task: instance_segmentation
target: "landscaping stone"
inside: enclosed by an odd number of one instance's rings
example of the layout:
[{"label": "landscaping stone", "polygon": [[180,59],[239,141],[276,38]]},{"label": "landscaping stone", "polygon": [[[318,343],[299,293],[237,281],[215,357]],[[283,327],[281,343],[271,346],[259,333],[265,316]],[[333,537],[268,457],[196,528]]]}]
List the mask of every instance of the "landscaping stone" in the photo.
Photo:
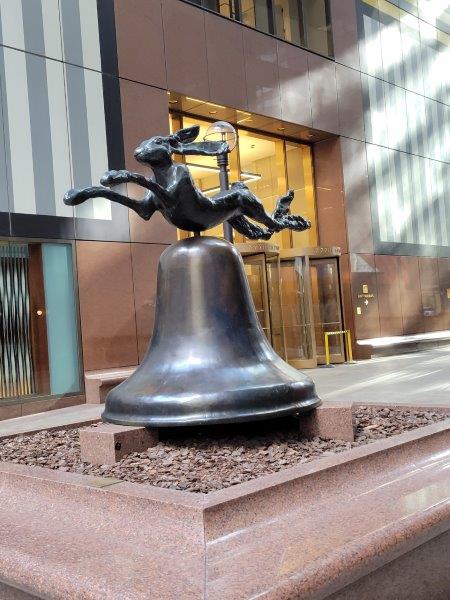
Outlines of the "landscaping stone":
[{"label": "landscaping stone", "polygon": [[79,430],[42,431],[28,436],[24,435],[0,441],[0,460],[43,467],[58,470],[109,477],[167,488],[206,493],[224,488],[299,464],[398,434],[443,420],[448,416],[438,412],[413,409],[385,408],[359,406],[354,409],[356,426],[355,441],[325,440],[318,437],[311,439],[300,439],[298,435],[298,424],[294,419],[202,429],[160,430],[160,442],[144,452],[127,454],[117,464],[96,466],[82,461],[80,455]]}]

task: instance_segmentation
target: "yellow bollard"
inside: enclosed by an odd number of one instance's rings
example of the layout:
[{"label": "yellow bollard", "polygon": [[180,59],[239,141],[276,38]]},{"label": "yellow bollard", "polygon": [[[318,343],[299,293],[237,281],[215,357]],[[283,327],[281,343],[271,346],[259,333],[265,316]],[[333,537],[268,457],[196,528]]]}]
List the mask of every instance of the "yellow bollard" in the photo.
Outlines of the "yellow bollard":
[{"label": "yellow bollard", "polygon": [[324,332],[324,338],[325,354],[326,362],[325,367],[334,367],[330,364],[330,360],[329,335],[344,335],[344,343],[346,347],[347,359],[345,362],[350,363],[356,363],[353,359],[351,340],[351,334],[350,330],[344,330],[342,331],[336,331]]},{"label": "yellow bollard", "polygon": [[329,332],[325,332],[324,334],[325,352],[326,362],[326,366],[330,366],[330,361],[329,342]]},{"label": "yellow bollard", "polygon": [[346,330],[347,348],[347,362],[350,363],[354,363],[357,362],[353,360],[351,334],[350,330]]}]

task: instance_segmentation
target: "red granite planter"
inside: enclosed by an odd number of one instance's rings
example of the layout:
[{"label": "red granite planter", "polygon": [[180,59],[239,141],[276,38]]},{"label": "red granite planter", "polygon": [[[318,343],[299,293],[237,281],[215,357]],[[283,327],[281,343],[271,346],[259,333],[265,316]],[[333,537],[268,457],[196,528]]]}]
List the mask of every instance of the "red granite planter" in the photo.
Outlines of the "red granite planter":
[{"label": "red granite planter", "polygon": [[0,575],[2,599],[38,597],[61,599],[187,599],[232,600],[252,598],[344,599],[394,599],[446,598],[450,588],[448,553],[450,518],[450,425],[449,420],[205,495],[166,489],[6,463],[0,465],[1,511]]}]

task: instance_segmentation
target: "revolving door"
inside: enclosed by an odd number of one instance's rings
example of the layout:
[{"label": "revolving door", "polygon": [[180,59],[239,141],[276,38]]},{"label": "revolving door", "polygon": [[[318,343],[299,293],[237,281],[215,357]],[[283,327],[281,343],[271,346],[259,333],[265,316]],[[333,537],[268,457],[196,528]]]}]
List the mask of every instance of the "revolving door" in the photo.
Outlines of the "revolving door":
[{"label": "revolving door", "polygon": [[[328,248],[320,247],[279,250],[277,245],[265,242],[236,244],[243,258],[245,269],[256,310],[262,327],[269,341],[277,353],[294,367],[299,369],[312,368],[325,363],[324,332],[340,331],[344,329],[340,285],[339,261],[340,251],[337,247]],[[345,359],[345,350],[342,336],[334,335],[329,338],[331,363],[343,363]]]},{"label": "revolving door", "polygon": [[[313,368],[325,362],[324,332],[342,331],[343,324],[339,269],[339,258],[340,252],[338,248],[327,248],[315,247],[310,248],[282,250],[280,256],[280,273],[283,322],[287,361],[298,369]],[[341,335],[330,336],[330,356],[332,364],[345,362],[345,351]]]},{"label": "revolving door", "polygon": [[258,317],[265,334],[274,349],[285,360],[286,356],[283,323],[281,305],[281,291],[280,272],[279,249],[277,245],[266,242],[251,243],[235,244],[242,256],[245,270]]}]

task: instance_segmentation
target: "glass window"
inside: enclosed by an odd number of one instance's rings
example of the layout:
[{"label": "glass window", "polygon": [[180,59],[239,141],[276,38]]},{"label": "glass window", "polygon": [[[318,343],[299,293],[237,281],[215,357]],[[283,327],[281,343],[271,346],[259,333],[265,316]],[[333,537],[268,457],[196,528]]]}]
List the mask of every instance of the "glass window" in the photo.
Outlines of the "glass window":
[{"label": "glass window", "polygon": [[418,0],[419,8],[419,17],[432,25],[437,27],[443,31],[450,34],[450,8],[447,2],[443,2],[434,0]]},{"label": "glass window", "polygon": [[[239,141],[240,177],[262,202],[267,212],[272,213],[275,208],[276,201],[280,195],[286,193],[287,187],[284,166],[283,140],[269,137],[244,130],[239,130]],[[275,233],[271,238],[273,242],[283,246],[282,239],[286,232]]]},{"label": "glass window", "polygon": [[414,15],[418,15],[418,0],[398,0],[394,3],[399,5],[398,6],[403,9],[408,12],[409,12]]},{"label": "glass window", "polygon": [[219,13],[226,17],[237,20],[250,27],[269,33],[298,45],[305,46],[321,54],[331,56],[333,52],[331,30],[331,23],[329,13],[329,0],[189,0],[194,4]]},{"label": "glass window", "polygon": [[309,49],[322,54],[329,55],[333,53],[331,37],[331,27],[330,23],[328,1],[326,0],[303,0],[303,10],[305,26],[306,40],[306,44]]},{"label": "glass window", "polygon": [[406,107],[406,94],[405,90],[395,85],[384,82],[384,90],[386,110],[386,117],[388,140],[388,146],[395,149],[409,151],[409,137],[407,116]]},{"label": "glass window", "polygon": [[408,128],[410,139],[411,153],[423,156],[427,156],[427,141],[426,122],[425,99],[421,96],[412,92],[406,91],[406,101]]},{"label": "glass window", "polygon": [[295,194],[294,199],[291,205],[291,212],[294,214],[300,214],[311,222],[311,228],[303,232],[291,231],[292,247],[313,247],[318,245],[317,222],[312,167],[311,147],[290,142],[286,142],[286,164],[288,183],[288,188],[294,190]]},{"label": "glass window", "polygon": [[[272,213],[279,197],[285,194],[288,189],[293,189],[295,194],[291,207],[292,214],[299,214],[311,221],[312,227],[303,233],[286,230],[273,234],[271,240],[282,248],[316,246],[318,242],[311,150],[309,146],[284,140],[280,138],[238,128],[238,145],[229,156],[229,182],[243,181],[262,202],[266,211]],[[189,156],[181,157],[174,155],[174,159],[184,162],[188,165],[197,186],[208,196],[212,196],[219,191],[219,170],[216,157]],[[210,123],[194,117],[172,114],[170,124],[172,132],[182,127],[187,127],[200,124],[200,133],[198,139],[202,139]],[[223,237],[223,226],[208,229],[207,235]],[[248,241],[235,231],[235,242]],[[188,234],[179,232],[180,238]]]},{"label": "glass window", "polygon": [[303,28],[303,23],[302,8],[300,0],[275,0],[274,5],[275,13],[276,35],[285,40],[301,45],[305,45],[305,38]]},{"label": "glass window", "polygon": [[0,398],[10,398],[32,396],[58,396],[80,392],[80,375],[78,325],[71,244],[43,243],[0,243]]},{"label": "glass window", "polygon": [[359,8],[359,35],[360,63],[362,72],[377,77],[381,77],[383,72],[383,67],[381,47],[379,14],[379,10],[361,1]]},{"label": "glass window", "polygon": [[42,247],[42,255],[47,326],[48,351],[50,378],[50,395],[73,393],[78,391],[80,377],[78,355],[78,341],[72,254],[72,246],[65,244],[44,243]]},{"label": "glass window", "polygon": [[402,20],[400,25],[402,42],[402,51],[404,70],[404,84],[405,88],[420,94],[424,93],[422,70],[422,54],[420,45],[419,20],[411,15],[406,15]]},{"label": "glass window", "polygon": [[405,13],[392,5],[392,4],[383,0],[379,0],[380,30],[380,37],[382,56],[384,79],[392,83],[400,86],[404,86],[404,77],[402,55],[401,33],[400,22]]},{"label": "glass window", "polygon": [[441,135],[439,117],[439,105],[436,101],[426,98],[425,97],[426,121],[426,135],[428,143],[428,157],[437,160],[441,160]]},{"label": "glass window", "polygon": [[362,74],[361,76],[363,95],[365,131],[366,140],[371,143],[386,146],[388,145],[387,129],[386,108],[384,93],[385,91],[385,86],[383,81],[377,78]]},{"label": "glass window", "polygon": [[240,0],[240,18],[241,22],[249,26],[268,33],[274,33],[273,22],[273,18],[270,0]]}]

